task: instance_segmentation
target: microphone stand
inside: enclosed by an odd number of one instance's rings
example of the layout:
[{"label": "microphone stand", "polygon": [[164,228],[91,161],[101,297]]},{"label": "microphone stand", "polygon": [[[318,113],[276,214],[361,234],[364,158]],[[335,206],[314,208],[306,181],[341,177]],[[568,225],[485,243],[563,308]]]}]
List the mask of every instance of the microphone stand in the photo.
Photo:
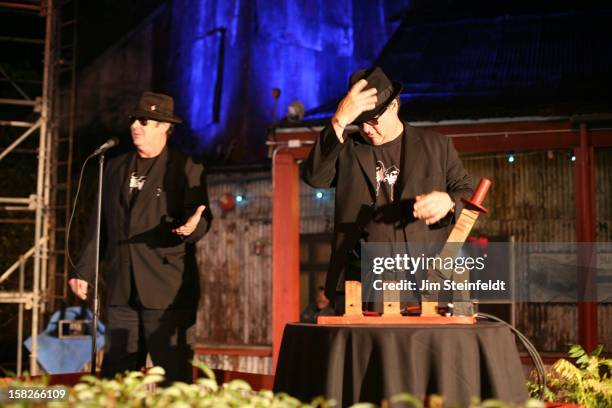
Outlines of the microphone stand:
[{"label": "microphone stand", "polygon": [[94,284],[93,303],[94,301],[93,309],[92,336],[91,363],[91,374],[95,376],[96,374],[97,360],[97,331],[99,311],[99,296],[98,291],[99,273],[100,251],[101,220],[102,198],[103,171],[104,167],[104,151],[99,156],[99,163],[98,186],[97,199],[96,222],[95,247],[95,271]]}]

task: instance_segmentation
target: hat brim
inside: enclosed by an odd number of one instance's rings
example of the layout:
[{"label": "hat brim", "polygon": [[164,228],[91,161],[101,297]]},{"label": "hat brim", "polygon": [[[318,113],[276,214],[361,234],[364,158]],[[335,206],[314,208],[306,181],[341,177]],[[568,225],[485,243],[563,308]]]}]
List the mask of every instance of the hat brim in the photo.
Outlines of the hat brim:
[{"label": "hat brim", "polygon": [[390,103],[400,94],[403,89],[403,84],[397,81],[392,81],[393,91],[389,97],[382,103],[374,109],[369,111],[364,112],[354,120],[353,124],[358,125],[363,123],[372,119],[378,115],[385,110]]},{"label": "hat brim", "polygon": [[137,109],[131,112],[128,116],[131,117],[142,117],[163,122],[168,122],[178,124],[182,123],[184,121],[180,117],[173,115],[169,116],[162,113],[158,113],[154,111],[149,111]]}]

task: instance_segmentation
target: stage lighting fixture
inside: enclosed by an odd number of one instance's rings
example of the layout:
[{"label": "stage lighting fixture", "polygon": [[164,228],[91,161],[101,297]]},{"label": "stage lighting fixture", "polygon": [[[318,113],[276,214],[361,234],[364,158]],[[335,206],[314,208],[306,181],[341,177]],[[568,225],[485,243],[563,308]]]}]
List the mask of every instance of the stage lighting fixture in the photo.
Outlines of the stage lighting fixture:
[{"label": "stage lighting fixture", "polygon": [[514,163],[516,161],[516,157],[515,153],[512,152],[507,154],[507,161],[510,163]]},{"label": "stage lighting fixture", "polygon": [[574,154],[570,154],[570,158],[571,162],[575,162],[576,160],[576,156]]},{"label": "stage lighting fixture", "polygon": [[320,191],[317,191],[315,195],[316,198],[318,199],[322,199],[324,197],[324,193]]},{"label": "stage lighting fixture", "polygon": [[238,193],[235,197],[235,201],[238,203],[240,203],[244,202],[245,198],[243,195],[239,194]]},{"label": "stage lighting fixture", "polygon": [[301,101],[295,100],[287,107],[287,120],[292,123],[300,122],[304,120],[305,108]]}]

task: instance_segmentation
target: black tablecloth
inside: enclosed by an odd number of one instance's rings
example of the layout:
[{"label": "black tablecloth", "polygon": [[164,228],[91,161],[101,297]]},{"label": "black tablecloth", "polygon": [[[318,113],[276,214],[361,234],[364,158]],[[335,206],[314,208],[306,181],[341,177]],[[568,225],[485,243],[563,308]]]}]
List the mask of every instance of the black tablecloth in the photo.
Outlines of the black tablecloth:
[{"label": "black tablecloth", "polygon": [[480,322],[476,325],[406,326],[328,326],[309,324],[289,324],[285,327],[275,379],[274,392],[285,392],[306,402],[317,396],[335,399],[342,407],[358,402],[372,402],[378,404],[383,400],[403,392],[407,392],[421,399],[430,394],[445,396],[445,406],[468,406],[472,397],[495,398],[508,402],[523,402],[528,398],[524,375],[513,335],[502,323]]}]

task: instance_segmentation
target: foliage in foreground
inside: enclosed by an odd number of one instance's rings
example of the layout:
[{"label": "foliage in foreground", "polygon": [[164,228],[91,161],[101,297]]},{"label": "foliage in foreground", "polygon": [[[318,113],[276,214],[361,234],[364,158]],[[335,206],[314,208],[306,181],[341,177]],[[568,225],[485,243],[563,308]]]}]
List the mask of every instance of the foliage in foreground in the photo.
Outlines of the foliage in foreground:
[{"label": "foliage in foreground", "polygon": [[[78,384],[69,390],[69,400],[49,403],[47,407],[106,407],[110,408],[139,407],[241,407],[245,406],[258,407],[306,407],[311,406],[326,407],[333,406],[333,402],[322,399],[314,400],[311,405],[302,403],[298,400],[282,393],[276,394],[269,390],[253,391],[248,383],[241,380],[236,380],[220,385],[216,381],[212,370],[198,361],[194,362],[206,375],[192,384],[177,382],[167,387],[158,386],[164,379],[164,370],[160,367],[153,367],[145,373],[137,372],[129,372],[114,379],[102,379],[89,375],[83,376]],[[22,382],[13,382],[10,386],[14,387],[35,385],[32,381],[26,380]],[[32,406],[28,403],[23,402],[5,406],[10,407],[23,407]]]},{"label": "foliage in foreground", "polygon": [[[545,400],[580,404],[588,408],[612,407],[612,360],[601,357],[603,350],[603,345],[599,345],[591,353],[587,353],[580,345],[575,344],[570,347],[569,356],[577,360],[575,365],[565,359],[560,359],[550,366],[547,372],[547,384],[544,391]],[[532,395],[536,395],[539,389],[535,383],[529,383]]]},{"label": "foliage in foreground", "polygon": [[[217,383],[213,371],[203,363],[197,361],[193,363],[204,372],[204,377],[197,380],[195,384],[176,382],[167,387],[158,386],[164,379],[164,370],[159,367],[151,368],[147,373],[129,372],[124,375],[119,375],[113,380],[101,379],[88,375],[81,378],[80,382],[69,390],[69,401],[51,402],[45,406],[58,408],[69,407],[98,407],[117,408],[140,407],[171,407],[175,408],[200,407],[276,407],[280,408],[307,407],[325,408],[339,406],[334,400],[327,400],[321,397],[313,399],[310,403],[304,403],[284,393],[275,394],[270,390],[254,391],[244,380],[235,380],[221,385]],[[388,401],[383,401],[381,405],[385,407],[401,402],[408,406],[419,408],[424,406],[421,401],[409,394],[400,394]],[[469,408],[512,408],[517,406],[492,400],[482,402],[474,401]],[[8,385],[12,387],[45,385],[46,379],[36,382],[27,378],[23,381],[15,380]],[[430,396],[425,406],[429,408],[443,408],[443,396]],[[31,402],[16,402],[5,407],[20,407],[43,406],[42,404],[35,405]],[[538,401],[530,400],[522,407],[529,408],[544,408],[543,404]],[[369,408],[377,406],[369,403],[360,403],[353,406],[355,408]]]}]

